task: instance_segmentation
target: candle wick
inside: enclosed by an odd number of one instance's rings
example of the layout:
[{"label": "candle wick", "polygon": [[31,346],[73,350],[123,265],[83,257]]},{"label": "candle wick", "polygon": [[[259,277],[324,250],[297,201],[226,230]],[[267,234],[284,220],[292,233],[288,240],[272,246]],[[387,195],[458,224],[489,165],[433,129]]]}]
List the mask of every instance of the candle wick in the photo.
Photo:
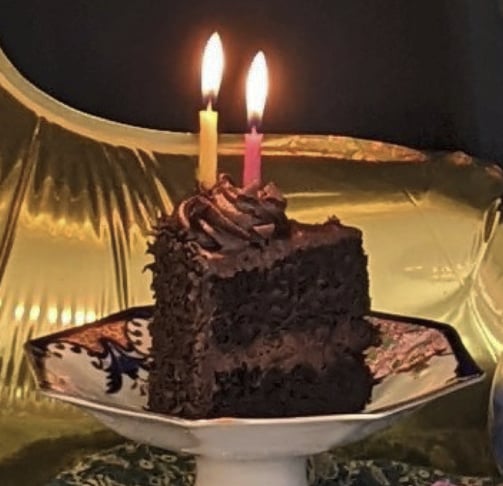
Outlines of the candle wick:
[{"label": "candle wick", "polygon": [[256,126],[255,124],[253,125],[252,125],[251,129],[251,133],[254,135],[258,134],[257,133]]},{"label": "candle wick", "polygon": [[212,111],[213,106],[212,105],[212,101],[211,97],[210,97],[207,104],[207,111]]}]

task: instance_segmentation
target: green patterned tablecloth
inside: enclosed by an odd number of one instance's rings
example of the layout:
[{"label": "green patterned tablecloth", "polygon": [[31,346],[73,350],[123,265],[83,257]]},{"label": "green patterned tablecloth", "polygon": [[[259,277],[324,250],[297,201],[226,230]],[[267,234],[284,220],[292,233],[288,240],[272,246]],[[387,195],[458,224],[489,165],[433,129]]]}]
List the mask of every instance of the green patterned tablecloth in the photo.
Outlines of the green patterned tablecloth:
[{"label": "green patterned tablecloth", "polygon": [[[129,442],[89,456],[82,460],[71,469],[62,473],[56,478],[49,482],[47,486],[190,486],[194,484],[194,469],[195,463],[192,457],[177,455],[143,445]],[[412,486],[429,486],[438,481],[444,484],[479,486],[503,486],[503,481],[490,478],[460,477],[446,474],[442,471],[412,466],[397,461],[375,460],[361,460],[344,463],[338,462],[332,454],[328,453],[316,457],[310,461],[308,471],[311,486],[391,486],[395,485]]]}]

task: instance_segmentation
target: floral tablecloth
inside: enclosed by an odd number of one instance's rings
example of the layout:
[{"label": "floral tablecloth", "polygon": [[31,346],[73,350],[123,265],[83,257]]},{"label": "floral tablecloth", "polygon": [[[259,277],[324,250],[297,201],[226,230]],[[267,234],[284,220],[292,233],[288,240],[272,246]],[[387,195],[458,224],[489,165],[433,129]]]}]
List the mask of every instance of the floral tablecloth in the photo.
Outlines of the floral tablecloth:
[{"label": "floral tablecloth", "polygon": [[[143,445],[128,442],[110,449],[86,457],[69,470],[62,472],[46,486],[191,486],[194,482],[195,463],[192,457],[178,455]],[[449,475],[437,470],[411,466],[397,461],[375,460],[361,460],[342,463],[337,461],[333,454],[327,453],[311,459],[308,468],[308,475],[311,486],[391,486],[395,485],[412,486],[430,486],[436,482],[440,485],[503,486],[503,479],[466,477]]]}]

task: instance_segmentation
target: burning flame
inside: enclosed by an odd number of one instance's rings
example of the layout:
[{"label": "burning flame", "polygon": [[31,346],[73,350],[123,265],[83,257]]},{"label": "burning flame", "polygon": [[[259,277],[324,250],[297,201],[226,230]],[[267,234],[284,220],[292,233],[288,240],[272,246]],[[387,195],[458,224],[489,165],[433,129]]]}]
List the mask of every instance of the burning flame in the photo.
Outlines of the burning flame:
[{"label": "burning flame", "polygon": [[202,90],[203,98],[207,100],[209,107],[215,100],[219,91],[222,78],[223,68],[224,63],[222,42],[219,35],[215,32],[208,41],[205,48],[202,61]]},{"label": "burning flame", "polygon": [[256,55],[252,63],[248,74],[246,86],[246,102],[249,122],[253,126],[261,121],[267,96],[268,88],[268,71],[264,53],[260,50]]}]

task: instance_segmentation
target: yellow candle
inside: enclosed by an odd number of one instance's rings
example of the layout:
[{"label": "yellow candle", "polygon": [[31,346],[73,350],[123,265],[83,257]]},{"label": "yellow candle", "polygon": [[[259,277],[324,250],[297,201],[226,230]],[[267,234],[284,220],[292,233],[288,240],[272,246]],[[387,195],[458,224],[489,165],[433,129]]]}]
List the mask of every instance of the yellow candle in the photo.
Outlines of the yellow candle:
[{"label": "yellow candle", "polygon": [[218,113],[209,107],[208,109],[199,111],[200,132],[199,147],[199,163],[198,180],[204,187],[209,188],[213,186],[216,182],[217,176],[217,139]]},{"label": "yellow candle", "polygon": [[212,187],[216,182],[217,176],[217,157],[218,135],[218,113],[211,108],[217,97],[221,82],[223,67],[223,50],[220,38],[218,34],[214,33],[208,41],[203,55],[201,80],[203,97],[207,103],[207,109],[200,111],[199,116],[200,125],[199,152],[198,180],[203,187],[208,188]]}]

